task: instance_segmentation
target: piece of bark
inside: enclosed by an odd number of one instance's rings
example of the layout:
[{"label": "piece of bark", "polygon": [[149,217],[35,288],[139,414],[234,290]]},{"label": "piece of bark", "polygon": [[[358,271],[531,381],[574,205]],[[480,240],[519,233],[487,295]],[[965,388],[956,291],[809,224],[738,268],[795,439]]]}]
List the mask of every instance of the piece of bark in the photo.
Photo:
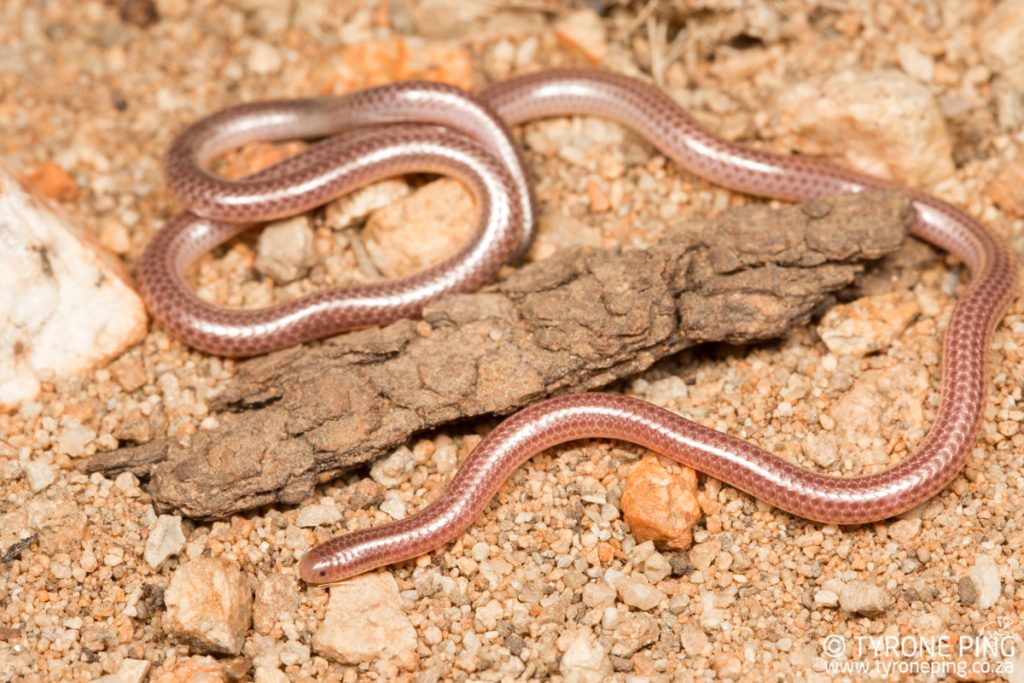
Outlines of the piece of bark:
[{"label": "piece of bark", "polygon": [[215,518],[270,503],[297,503],[311,495],[316,483],[389,451],[423,430],[477,416],[506,414],[553,394],[594,389],[645,370],[659,359],[702,341],[745,343],[777,337],[803,321],[835,292],[853,283],[866,261],[896,250],[903,240],[913,212],[909,199],[897,192],[868,192],[775,209],[760,205],[734,208],[711,220],[685,220],[667,229],[661,241],[646,249],[605,251],[578,247],[521,268],[505,280],[476,293],[446,296],[426,308],[422,318],[343,335],[322,344],[286,350],[239,364],[237,375],[214,405],[221,427],[197,433],[189,449],[164,439],[93,457],[87,470],[111,472],[127,469],[149,478],[149,490],[157,503],[194,517]]}]

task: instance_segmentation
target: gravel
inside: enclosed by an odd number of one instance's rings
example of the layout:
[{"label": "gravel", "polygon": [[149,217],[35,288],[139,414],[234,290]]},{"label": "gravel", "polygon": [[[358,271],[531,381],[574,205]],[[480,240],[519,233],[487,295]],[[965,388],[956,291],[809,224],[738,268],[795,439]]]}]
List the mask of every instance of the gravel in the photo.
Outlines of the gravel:
[{"label": "gravel", "polygon": [[[6,504],[0,512],[0,671],[13,680],[138,681],[253,679],[258,681],[453,680],[694,680],[743,678],[828,680],[822,643],[830,635],[972,633],[1016,619],[1014,592],[1023,579],[1020,453],[1024,451],[1024,304],[1017,301],[997,331],[989,357],[993,385],[976,454],[944,492],[899,519],[844,529],[795,519],[709,477],[677,471],[640,448],[596,439],[554,448],[519,469],[472,528],[441,550],[328,590],[302,585],[294,569],[303,552],[339,531],[374,527],[413,513],[432,501],[492,423],[456,425],[423,436],[365,470],[333,474],[309,499],[220,520],[185,520],[152,504],[143,472],[108,478],[79,469],[91,454],[167,436],[187,446],[198,431],[217,427],[217,397],[236,364],[189,350],[153,324],[142,342],[78,377],[40,369],[37,396],[0,415],[0,475]],[[912,6],[856,0],[839,9],[799,0],[710,9],[672,20],[687,25],[674,48],[670,2],[641,17],[644,3],[558,9],[475,7],[453,0],[406,0],[378,8],[358,3],[159,0],[126,22],[114,2],[56,3],[6,2],[0,49],[4,164],[131,269],[151,236],[177,209],[162,180],[161,160],[173,133],[203,114],[247,100],[335,92],[406,78],[434,78],[469,87],[548,66],[589,64],[656,77],[695,117],[729,138],[775,150],[816,149],[871,170],[883,144],[887,172],[925,182],[1006,237],[1024,255],[1022,60],[1013,40],[1024,32],[1021,0]],[[930,258],[911,260],[910,273],[878,272],[868,302],[855,299],[768,345],[698,348],[658,363],[619,390],[650,400],[696,422],[740,436],[803,466],[843,476],[874,472],[901,459],[920,442],[938,406],[942,332],[968,277],[958,263]],[[585,117],[529,124],[520,134],[544,221],[532,257],[580,244],[593,248],[650,245],[674,219],[711,215],[746,199],[686,174],[633,134],[605,121]],[[254,231],[199,259],[189,279],[202,297],[226,306],[264,306],[332,286],[368,283],[448,253],[458,228],[431,236],[473,213],[449,182],[436,187],[412,177],[310,215],[302,244],[275,279]],[[865,147],[814,129],[783,95],[813,93],[812,113],[843,122],[850,97],[821,97],[846,87],[890,128]],[[216,170],[236,177],[298,148],[263,144],[226,155]],[[663,501],[647,516],[649,539],[635,529],[626,482],[636,470]],[[858,135],[872,132],[870,115],[855,120]],[[372,241],[359,232],[373,220]]]}]

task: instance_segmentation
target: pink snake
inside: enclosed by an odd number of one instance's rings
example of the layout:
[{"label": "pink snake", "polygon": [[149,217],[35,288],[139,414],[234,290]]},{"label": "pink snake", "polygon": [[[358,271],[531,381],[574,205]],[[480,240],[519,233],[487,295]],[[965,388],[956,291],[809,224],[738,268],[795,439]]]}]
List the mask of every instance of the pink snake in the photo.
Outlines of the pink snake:
[{"label": "pink snake", "polygon": [[[512,79],[472,97],[453,87],[429,83],[403,83],[335,97],[260,103],[228,109],[196,123],[181,134],[166,157],[169,186],[191,208],[161,230],[146,249],[136,275],[153,315],[175,334],[199,349],[223,355],[253,355],[365,326],[417,315],[425,303],[451,291],[472,291],[493,278],[502,264],[521,254],[532,238],[536,212],[524,165],[507,127],[538,118],[575,114],[603,116],[633,128],[686,170],[736,191],[793,201],[895,184],[816,160],[745,149],[706,132],[662,91],[631,78],[598,71],[557,70]],[[744,441],[697,424],[636,398],[599,393],[566,395],[535,404],[505,420],[473,450],[439,498],[414,515],[390,524],[345,534],[311,549],[299,563],[299,575],[309,583],[330,583],[426,553],[457,537],[476,519],[508,476],[533,454],[560,443],[593,436],[637,443],[714,477],[792,514],[822,523],[851,524],[885,519],[915,506],[943,489],[962,468],[979,433],[986,399],[987,353],[993,331],[1015,293],[1018,263],[1003,240],[962,211],[921,191],[909,190],[917,212],[910,233],[957,256],[971,269],[973,279],[951,313],[944,341],[941,402],[933,425],[916,452],[882,472],[845,479],[805,470]],[[326,291],[262,310],[229,310],[200,301],[188,287],[183,273],[199,256],[258,222],[296,214],[378,179],[412,171],[455,175],[473,192],[479,209],[478,230],[471,243],[450,260],[416,275],[386,283]],[[249,141],[330,137],[262,172],[237,182],[225,181],[202,170],[212,156]]]}]

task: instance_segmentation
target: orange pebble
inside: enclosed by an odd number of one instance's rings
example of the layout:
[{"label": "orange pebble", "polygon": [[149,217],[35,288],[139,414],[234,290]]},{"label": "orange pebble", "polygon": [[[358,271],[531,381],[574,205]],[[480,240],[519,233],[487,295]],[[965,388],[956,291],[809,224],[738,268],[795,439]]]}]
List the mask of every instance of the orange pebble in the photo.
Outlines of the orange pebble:
[{"label": "orange pebble", "polygon": [[51,162],[44,162],[31,171],[25,179],[24,183],[29,191],[49,199],[64,201],[71,201],[77,196],[77,186],[73,179],[59,166]]},{"label": "orange pebble", "polygon": [[590,204],[590,208],[593,213],[602,213],[607,212],[610,208],[610,202],[607,195],[599,182],[592,178],[587,180],[586,185],[586,190]]}]

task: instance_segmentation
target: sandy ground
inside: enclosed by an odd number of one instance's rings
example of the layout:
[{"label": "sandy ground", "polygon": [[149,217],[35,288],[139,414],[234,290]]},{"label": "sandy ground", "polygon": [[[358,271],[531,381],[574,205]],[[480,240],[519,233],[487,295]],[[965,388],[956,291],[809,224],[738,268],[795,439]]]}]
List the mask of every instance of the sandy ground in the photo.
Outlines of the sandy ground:
[{"label": "sandy ground", "polygon": [[[621,515],[622,485],[644,451],[604,441],[575,444],[537,456],[504,487],[483,519],[458,541],[425,558],[382,572],[355,596],[309,588],[295,578],[295,557],[334,532],[382,523],[427,503],[490,424],[459,427],[409,443],[411,466],[399,476],[359,471],[321,487],[308,504],[200,523],[155,511],[142,483],[128,473],[113,480],[80,474],[76,465],[90,454],[166,434],[186,443],[197,430],[217,428],[207,404],[234,371],[234,363],[191,351],[154,325],[143,343],[89,376],[44,382],[41,396],[0,417],[0,550],[0,680],[85,681],[118,671],[116,680],[606,680],[831,680],[838,662],[894,662],[893,653],[872,653],[870,644],[901,642],[898,663],[948,661],[909,652],[907,643],[997,635],[1004,653],[955,656],[977,673],[853,672],[848,678],[1024,680],[1022,606],[1022,409],[1024,307],[1017,301],[995,334],[988,410],[975,456],[946,492],[895,521],[844,529],[797,520],[716,481],[699,478],[702,518],[690,550],[660,550],[635,542]],[[997,4],[986,0],[934,3],[866,2],[595,2],[570,8],[544,2],[271,2],[263,0],[45,3],[11,0],[0,4],[0,159],[131,267],[152,235],[178,208],[162,183],[161,157],[175,132],[202,115],[241,101],[334,92],[410,77],[438,78],[476,88],[515,74],[558,65],[593,65],[655,79],[708,126],[733,140],[783,151],[808,147],[784,100],[799,83],[815,88],[835,73],[892,71],[917,84],[939,113],[949,147],[880,170],[922,183],[981,218],[1024,255],[1022,176],[1024,85],[1012,37],[1024,40],[1024,9],[985,24]],[[759,348],[703,348],[664,362],[617,390],[640,396],[812,468],[844,474],[871,472],[903,457],[926,432],[939,398],[940,336],[968,273],[950,258],[925,268],[906,296],[917,310],[905,330],[869,356],[833,353],[812,324]],[[665,218],[682,211],[705,216],[746,200],[680,172],[632,134],[605,122],[569,119],[528,125],[522,135],[545,214],[570,217],[586,226],[590,243],[643,246],[656,237]],[[248,236],[202,262],[195,279],[204,297],[235,305],[260,305],[334,283],[359,282],[381,275],[356,232],[317,226],[318,260],[306,277],[281,287],[253,270],[260,246]],[[200,592],[205,581],[226,597],[219,618],[239,646],[209,653],[209,625],[180,622],[180,593]],[[224,172],[241,174],[278,157],[280,150],[257,144],[225,160]],[[326,515],[332,501],[345,505],[366,489],[370,503]],[[357,652],[360,638],[393,643],[391,650]],[[147,543],[174,551],[159,563],[147,560]]]}]

